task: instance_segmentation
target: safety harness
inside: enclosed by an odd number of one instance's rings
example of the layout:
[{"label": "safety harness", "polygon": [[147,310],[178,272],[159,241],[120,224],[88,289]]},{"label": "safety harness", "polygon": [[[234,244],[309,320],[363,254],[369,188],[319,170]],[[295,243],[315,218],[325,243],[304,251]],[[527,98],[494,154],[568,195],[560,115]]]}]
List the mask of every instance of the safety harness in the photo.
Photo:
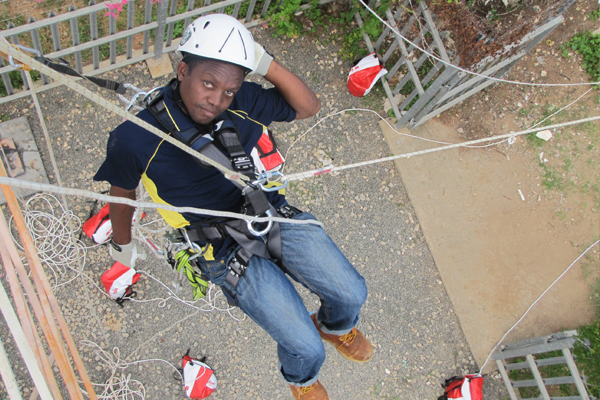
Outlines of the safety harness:
[{"label": "safety harness", "polygon": [[[147,102],[146,108],[173,137],[214,161],[245,176],[245,186],[238,181],[230,181],[242,191],[245,201],[240,213],[257,216],[281,216],[289,219],[301,211],[288,205],[275,209],[269,202],[264,192],[280,188],[266,188],[254,173],[254,164],[251,157],[245,152],[234,122],[226,117],[216,123],[204,132],[195,125],[181,131],[164,102],[164,89]],[[232,220],[215,220],[179,229],[181,234],[193,249],[194,242],[203,242],[209,244],[214,241],[231,237],[240,247],[228,263],[228,272],[222,288],[230,304],[237,305],[236,289],[239,280],[243,275],[251,257],[255,255],[276,261],[281,261],[281,245],[280,228],[278,223],[270,221],[264,227],[255,227],[253,223],[237,219]],[[174,78],[169,84],[173,93],[173,99],[181,108],[185,109],[178,92],[178,82]],[[214,143],[216,140],[223,146],[227,154],[223,153]],[[213,168],[197,159],[195,159],[203,168]],[[195,280],[188,277],[191,283]]]}]

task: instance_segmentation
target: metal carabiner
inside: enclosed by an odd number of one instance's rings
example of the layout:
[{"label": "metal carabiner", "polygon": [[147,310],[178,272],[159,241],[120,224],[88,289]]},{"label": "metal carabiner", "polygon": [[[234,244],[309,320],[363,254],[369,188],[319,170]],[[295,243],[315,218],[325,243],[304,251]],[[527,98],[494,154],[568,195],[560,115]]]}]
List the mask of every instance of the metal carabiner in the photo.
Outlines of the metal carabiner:
[{"label": "metal carabiner", "polygon": [[[250,233],[255,236],[262,236],[268,233],[271,229],[273,225],[273,221],[268,221],[267,225],[264,229],[260,231],[256,231],[252,226],[254,222],[255,221],[251,221],[247,220],[247,228]],[[273,216],[271,212],[271,210],[267,210],[265,213],[268,217],[272,217]]]},{"label": "metal carabiner", "polygon": [[195,254],[189,257],[188,261],[203,255],[203,253],[202,249],[199,245],[194,242],[190,240],[188,235],[184,228],[180,228],[180,231],[185,239],[187,244],[188,244],[189,248],[195,250]]},{"label": "metal carabiner", "polygon": [[143,110],[143,107],[137,106],[136,103],[141,96],[146,96],[147,93],[138,88],[131,84],[126,83],[122,85],[127,89],[131,89],[135,91],[135,94],[129,99],[122,95],[123,94],[118,94],[119,99],[123,101],[123,102],[127,104],[126,111],[129,111],[132,107],[137,109],[139,111]]},{"label": "metal carabiner", "polygon": [[282,185],[270,187],[264,186],[274,177],[280,178],[285,178],[284,174],[278,171],[267,171],[262,173],[261,173],[253,183],[253,184],[257,185],[265,192],[272,192],[281,190],[287,188],[288,180],[284,179]]},{"label": "metal carabiner", "polygon": [[148,104],[149,101],[151,101],[150,96],[154,94],[154,93],[163,89],[165,87],[163,86],[158,86],[145,93],[145,95],[142,101],[144,104]]},{"label": "metal carabiner", "polygon": [[[34,54],[38,57],[42,57],[42,53],[40,51],[18,44],[10,44],[14,47],[15,47],[20,50],[27,51]],[[32,70],[32,68],[26,65],[22,64],[16,64],[12,56],[8,55],[8,60],[9,64],[17,69],[22,70]]]}]

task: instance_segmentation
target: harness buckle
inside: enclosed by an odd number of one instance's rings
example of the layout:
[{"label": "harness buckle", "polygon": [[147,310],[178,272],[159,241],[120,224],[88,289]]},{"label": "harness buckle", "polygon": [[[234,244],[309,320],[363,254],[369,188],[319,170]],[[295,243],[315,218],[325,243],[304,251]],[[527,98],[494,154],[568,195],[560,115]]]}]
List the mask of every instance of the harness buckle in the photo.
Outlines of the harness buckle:
[{"label": "harness buckle", "polygon": [[236,256],[232,257],[228,264],[228,268],[232,274],[239,278],[239,277],[243,276],[247,266],[247,264],[245,263],[239,258]]},{"label": "harness buckle", "polygon": [[254,165],[252,160],[249,156],[245,155],[241,155],[243,156],[239,156],[231,158],[233,169],[236,171],[245,171],[250,170],[254,168]]}]

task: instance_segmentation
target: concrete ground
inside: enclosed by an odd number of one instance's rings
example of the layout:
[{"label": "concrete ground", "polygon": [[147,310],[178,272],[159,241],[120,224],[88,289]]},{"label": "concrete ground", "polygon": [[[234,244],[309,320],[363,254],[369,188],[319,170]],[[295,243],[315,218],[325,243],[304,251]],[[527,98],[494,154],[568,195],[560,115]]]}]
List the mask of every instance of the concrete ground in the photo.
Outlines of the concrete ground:
[{"label": "concrete ground", "polygon": [[[530,157],[522,150],[528,146],[521,137],[512,145],[505,144],[484,148],[459,148],[397,161],[397,165],[436,264],[469,345],[479,366],[502,337],[545,290],[583,251],[573,243],[589,243],[589,237],[598,234],[593,221],[587,221],[588,229],[572,229],[556,220],[552,207],[535,194],[540,188],[530,166]],[[594,316],[594,306],[590,298],[590,289],[585,279],[585,268],[579,263],[572,268],[537,304],[506,339],[507,343],[576,328],[589,322]],[[449,143],[459,143],[463,140],[455,129],[435,118],[409,132],[406,128],[400,132]],[[394,155],[439,146],[399,135],[384,124],[380,125]],[[496,369],[494,363],[486,369]]]},{"label": "concrete ground", "polygon": [[[441,383],[448,377],[476,372],[477,366],[453,304],[427,244],[422,225],[394,164],[389,162],[292,183],[288,191],[290,203],[315,214],[365,279],[370,292],[359,326],[375,346],[374,360],[362,366],[351,364],[327,346],[328,356],[319,376],[333,399],[434,399],[442,394]],[[173,275],[163,260],[151,258],[139,268],[147,273],[136,286],[138,298],[121,308],[97,287],[101,274],[112,264],[105,246],[89,248],[83,272],[92,280],[81,277],[57,289],[56,294],[94,382],[104,382],[111,374],[110,369],[81,342],[89,339],[109,353],[117,347],[124,361],[165,360],[180,368],[182,355],[190,348],[192,356],[206,355],[220,382],[212,399],[289,399],[292,395],[277,373],[275,343],[251,320],[235,321],[227,312],[198,310],[171,298],[163,302],[156,300],[169,297],[168,291],[148,274],[169,286]],[[356,99],[346,91],[345,80],[352,63],[338,58],[339,45],[333,41],[324,47],[315,38],[275,39],[262,27],[252,32],[281,62],[306,81],[320,97],[323,107],[317,118],[286,124],[274,124],[273,130],[282,149],[286,151],[294,140],[300,139],[287,155],[289,174],[330,164],[340,165],[387,156],[390,152],[378,124],[379,118],[368,112],[350,111],[326,119],[303,137],[304,132],[322,118],[348,108],[369,108],[372,98]],[[40,96],[61,176],[66,186],[101,191],[108,189],[106,184],[94,183],[91,178],[103,159],[108,132],[120,122],[118,118],[63,87],[46,92]],[[147,399],[184,399],[181,385],[173,379],[173,369],[163,361],[151,361],[128,366],[118,373],[143,383]],[[27,99],[0,106],[0,112],[11,118],[26,115],[38,144],[51,182],[56,182],[38,120]],[[143,88],[151,88],[166,83],[166,78],[152,79],[145,65],[134,65],[107,75],[111,78]],[[3,323],[2,336],[25,394],[30,394],[31,384]],[[506,399],[502,382],[487,376],[484,389],[486,399]],[[70,209],[84,221],[94,204],[85,198],[68,198]],[[317,298],[300,289],[309,311],[317,306]],[[71,271],[58,276],[58,283],[64,283],[75,276]],[[186,287],[181,295],[189,301],[192,291]],[[238,309],[231,314],[241,317]]]}]

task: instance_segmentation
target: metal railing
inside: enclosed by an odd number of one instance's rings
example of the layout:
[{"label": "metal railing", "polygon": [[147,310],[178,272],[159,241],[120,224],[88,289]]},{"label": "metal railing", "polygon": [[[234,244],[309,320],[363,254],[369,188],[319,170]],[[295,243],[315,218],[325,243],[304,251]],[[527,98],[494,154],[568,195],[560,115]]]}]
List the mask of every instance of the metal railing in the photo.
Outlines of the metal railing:
[{"label": "metal railing", "polygon": [[[265,0],[261,10],[255,10],[257,0],[225,0],[211,4],[211,0],[204,0],[201,7],[195,8],[197,0],[187,0],[187,6],[184,12],[177,14],[178,0],[162,0],[153,5],[150,0],[145,0],[143,23],[135,27],[136,5],[141,0],[129,0],[126,5],[126,28],[118,32],[117,19],[111,15],[104,17],[108,7],[103,3],[97,5],[95,0],[91,0],[89,6],[78,10],[72,4],[66,13],[58,15],[51,11],[46,19],[38,21],[31,17],[26,25],[15,27],[12,23],[0,34],[14,44],[26,43],[42,53],[46,58],[68,58],[73,60],[73,67],[79,72],[91,76],[97,75],[151,58],[160,59],[164,53],[175,51],[179,43],[179,38],[174,35],[176,25],[183,23],[183,30],[195,17],[212,12],[227,12],[235,18],[239,17],[242,5],[248,4],[243,21],[248,29],[262,22],[271,4],[271,0]],[[31,95],[23,71],[21,71],[24,90],[17,91],[12,85],[9,73],[16,70],[13,66],[7,65],[0,57],[0,74],[8,96],[0,97],[0,104]],[[61,85],[53,82],[42,74],[40,92]],[[104,37],[99,35],[99,17],[109,19],[107,33]],[[59,26],[67,30],[71,39],[69,47],[62,44]],[[47,31],[53,44],[51,51],[44,53],[40,36],[48,41]],[[81,25],[89,25],[89,40],[83,42],[80,30]],[[143,36],[141,48],[135,49],[134,38],[137,34]],[[90,64],[84,65],[83,53],[91,51]],[[117,44],[123,41],[126,43],[123,50],[119,53]],[[324,4],[330,1],[321,1]]]}]

